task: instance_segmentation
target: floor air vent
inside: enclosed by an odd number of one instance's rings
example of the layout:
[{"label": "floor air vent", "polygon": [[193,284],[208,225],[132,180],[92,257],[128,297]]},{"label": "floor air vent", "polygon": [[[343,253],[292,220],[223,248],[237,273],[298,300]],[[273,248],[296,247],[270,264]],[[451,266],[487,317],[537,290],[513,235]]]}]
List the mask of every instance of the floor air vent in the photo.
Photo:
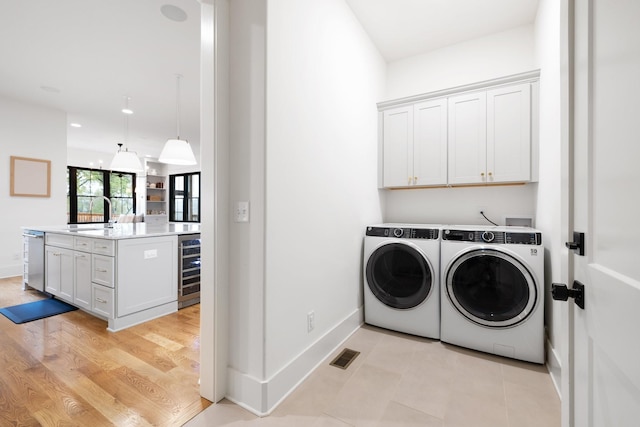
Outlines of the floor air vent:
[{"label": "floor air vent", "polygon": [[360,352],[356,351],[346,348],[329,364],[342,369],[347,369],[347,368],[360,353]]}]

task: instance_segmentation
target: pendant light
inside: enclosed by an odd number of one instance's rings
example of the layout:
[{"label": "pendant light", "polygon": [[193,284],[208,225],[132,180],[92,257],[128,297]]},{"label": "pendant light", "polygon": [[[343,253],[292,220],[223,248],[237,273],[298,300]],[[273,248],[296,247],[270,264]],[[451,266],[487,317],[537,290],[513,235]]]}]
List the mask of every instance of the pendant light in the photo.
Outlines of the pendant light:
[{"label": "pendant light", "polygon": [[196,165],[197,163],[191,147],[187,140],[180,140],[180,81],[181,75],[177,74],[176,77],[176,112],[177,134],[177,138],[167,140],[161,153],[158,159],[159,162],[168,164],[181,165]]},{"label": "pendant light", "polygon": [[[138,173],[144,170],[140,161],[136,153],[128,150],[126,146],[123,148],[124,143],[118,143],[118,149],[110,165],[110,170],[114,171]],[[131,113],[125,113],[124,120],[124,140],[126,145],[128,138],[128,115]],[[128,107],[128,97],[125,97],[125,109],[130,111]]]}]

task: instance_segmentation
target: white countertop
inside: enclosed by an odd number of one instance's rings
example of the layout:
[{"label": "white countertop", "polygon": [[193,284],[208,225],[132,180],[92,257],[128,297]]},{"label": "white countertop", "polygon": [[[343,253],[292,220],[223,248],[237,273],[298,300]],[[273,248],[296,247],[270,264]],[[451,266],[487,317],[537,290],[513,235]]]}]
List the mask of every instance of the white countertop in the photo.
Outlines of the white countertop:
[{"label": "white countertop", "polygon": [[21,227],[25,230],[30,230],[41,231],[46,233],[71,234],[88,237],[111,239],[115,240],[119,239],[136,238],[166,235],[170,235],[191,234],[200,233],[200,223],[178,223],[156,224],[147,224],[142,222],[140,223],[124,223],[120,224],[116,223],[110,228],[105,224],[73,224],[61,226],[39,226]]}]

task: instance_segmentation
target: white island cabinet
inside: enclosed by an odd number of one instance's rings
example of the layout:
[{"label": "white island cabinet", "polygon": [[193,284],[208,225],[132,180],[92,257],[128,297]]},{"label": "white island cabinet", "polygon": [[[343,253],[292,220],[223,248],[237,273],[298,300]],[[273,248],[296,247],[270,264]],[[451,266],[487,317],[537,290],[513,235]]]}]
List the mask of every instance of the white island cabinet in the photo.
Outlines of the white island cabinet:
[{"label": "white island cabinet", "polygon": [[113,324],[117,330],[144,321],[150,316],[155,317],[177,311],[177,282],[178,278],[177,267],[177,236],[161,236],[133,239],[125,239],[117,241],[116,308],[116,315],[113,320]]},{"label": "white island cabinet", "polygon": [[104,228],[40,227],[45,234],[45,290],[59,298],[107,321],[109,331],[117,331],[177,311],[178,307],[178,235],[191,234],[200,230],[197,224],[150,226],[142,224],[122,224],[113,229]]}]

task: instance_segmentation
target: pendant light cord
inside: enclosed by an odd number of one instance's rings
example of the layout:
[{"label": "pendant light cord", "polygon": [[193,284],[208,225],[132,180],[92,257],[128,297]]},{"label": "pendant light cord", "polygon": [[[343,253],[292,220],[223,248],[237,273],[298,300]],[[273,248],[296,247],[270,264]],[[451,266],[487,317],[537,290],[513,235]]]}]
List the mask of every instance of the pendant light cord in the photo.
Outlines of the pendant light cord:
[{"label": "pendant light cord", "polygon": [[183,77],[179,74],[176,74],[176,112],[177,134],[177,139],[180,140],[180,78]]}]

